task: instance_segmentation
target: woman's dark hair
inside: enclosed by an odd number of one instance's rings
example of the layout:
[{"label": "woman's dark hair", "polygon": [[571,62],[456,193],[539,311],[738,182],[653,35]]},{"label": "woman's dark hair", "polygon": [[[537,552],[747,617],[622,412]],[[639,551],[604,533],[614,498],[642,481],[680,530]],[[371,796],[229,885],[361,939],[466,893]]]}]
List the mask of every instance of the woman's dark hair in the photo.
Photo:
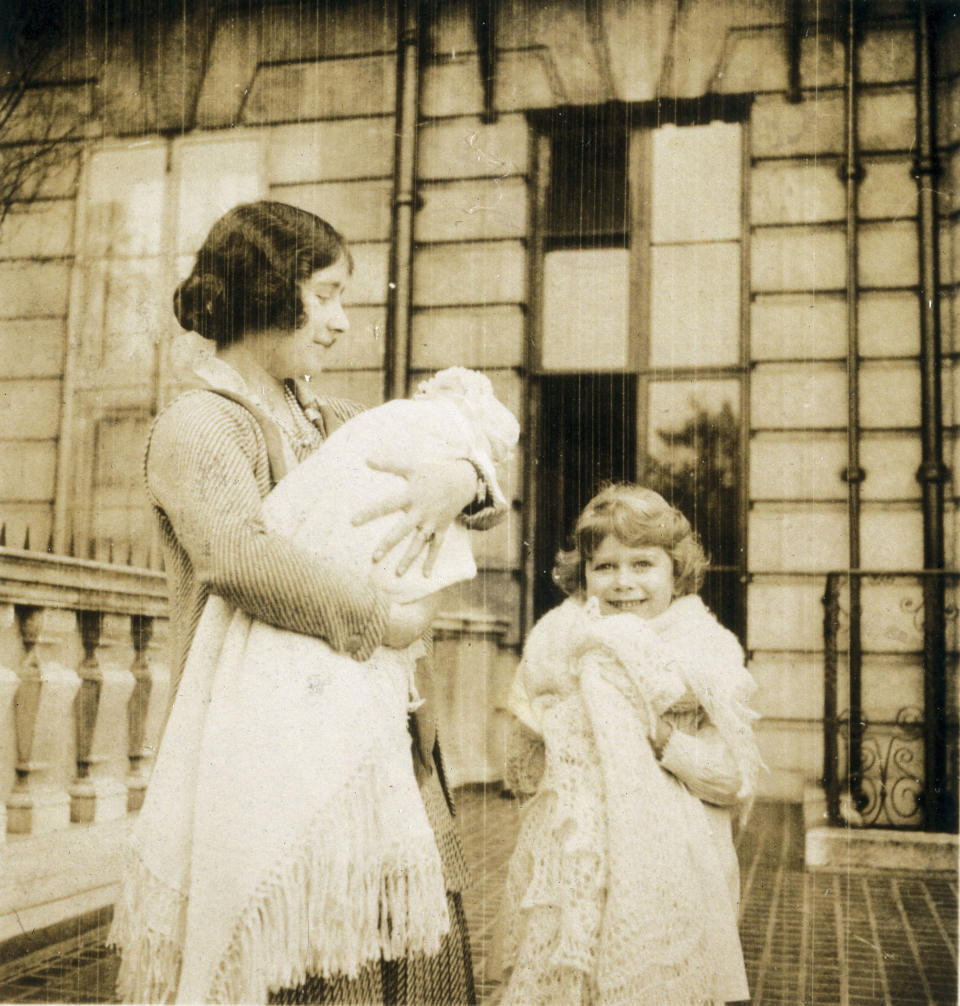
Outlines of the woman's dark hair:
[{"label": "woman's dark hair", "polygon": [[292,331],[306,322],[299,286],[317,270],[324,269],[344,257],[352,273],[353,262],[343,235],[315,214],[282,202],[261,201],[238,205],[215,222],[198,254],[191,274],[179,285],[173,296],[174,313],[183,328],[214,340],[221,347],[242,340],[247,333],[275,328]]},{"label": "woman's dark hair", "polygon": [[553,573],[554,582],[569,595],[580,594],[586,587],[585,566],[605,538],[612,535],[629,547],[662,547],[673,562],[674,590],[677,597],[697,592],[702,583],[707,564],[705,553],[687,518],[660,495],[652,490],[633,484],[610,484],[601,490],[587,505],[578,520],[573,535],[573,548],[558,554]]}]

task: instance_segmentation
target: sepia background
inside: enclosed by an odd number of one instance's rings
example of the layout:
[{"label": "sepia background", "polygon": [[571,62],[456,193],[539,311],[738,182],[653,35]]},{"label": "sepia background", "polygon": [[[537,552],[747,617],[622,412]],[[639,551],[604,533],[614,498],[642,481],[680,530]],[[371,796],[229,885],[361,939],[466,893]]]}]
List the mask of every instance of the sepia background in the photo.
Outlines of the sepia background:
[{"label": "sepia background", "polygon": [[211,349],[178,328],[169,304],[211,222],[236,203],[267,197],[315,210],[346,235],[356,264],[346,303],[352,331],[329,352],[323,390],[371,405],[412,390],[426,374],[452,364],[481,369],[522,423],[521,443],[507,475],[510,519],[475,542],[481,571],[437,622],[441,718],[453,784],[497,786],[502,778],[506,691],[532,622],[561,598],[548,574],[578,512],[604,479],[643,480],[690,515],[713,561],[703,597],[744,644],[757,685],[764,799],[801,812],[808,868],[836,866],[853,843],[877,867],[942,869],[956,861],[957,797],[957,470],[960,327],[960,5],[902,0],[421,0],[8,2],[0,120],[0,846],[11,880],[0,880],[0,942],[44,931],[111,905],[120,843],[143,797],[167,693],[165,577],[142,485],[142,450],[152,416],[188,382],[191,362]]}]

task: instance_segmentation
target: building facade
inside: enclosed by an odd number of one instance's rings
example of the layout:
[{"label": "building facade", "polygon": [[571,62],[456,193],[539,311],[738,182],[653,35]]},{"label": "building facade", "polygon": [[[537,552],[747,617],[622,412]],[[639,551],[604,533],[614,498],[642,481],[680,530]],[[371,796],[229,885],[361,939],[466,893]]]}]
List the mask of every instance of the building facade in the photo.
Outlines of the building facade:
[{"label": "building facade", "polygon": [[[837,791],[856,776],[844,813],[887,825],[949,829],[955,820],[956,614],[952,577],[959,519],[955,492],[960,262],[960,17],[954,7],[881,1],[850,5],[787,0],[600,0],[596,3],[458,0],[417,4],[364,2],[216,4],[197,1],[128,18],[98,20],[66,38],[1,138],[5,145],[28,145],[51,115],[65,122],[64,158],[33,199],[14,204],[0,232],[0,509],[7,546],[155,568],[157,551],[141,487],[141,447],[152,416],[179,388],[201,341],[179,331],[168,304],[211,222],[237,202],[269,197],[315,210],[348,236],[356,265],[347,300],[352,332],[330,351],[326,388],[369,405],[413,388],[423,375],[453,363],[483,370],[522,423],[522,441],[508,476],[511,518],[477,542],[481,575],[461,592],[461,609],[495,619],[511,660],[535,617],[557,600],[548,572],[576,514],[604,478],[642,479],[672,498],[691,516],[713,559],[705,598],[744,642],[757,683],[766,795],[796,801],[835,769]],[[504,696],[483,692],[493,715]]]}]

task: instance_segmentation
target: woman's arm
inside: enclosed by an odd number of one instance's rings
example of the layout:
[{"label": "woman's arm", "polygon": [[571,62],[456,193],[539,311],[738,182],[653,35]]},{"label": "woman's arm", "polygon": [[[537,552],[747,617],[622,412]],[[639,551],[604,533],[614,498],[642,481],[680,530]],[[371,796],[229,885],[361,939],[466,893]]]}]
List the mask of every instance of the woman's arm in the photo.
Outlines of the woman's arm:
[{"label": "woman's arm", "polygon": [[210,590],[259,620],[278,627],[325,639],[335,650],[348,652],[359,661],[367,658],[383,638],[389,605],[370,584],[337,574],[337,570],[316,555],[265,529],[255,466],[259,450],[256,425],[243,408],[214,394],[197,393],[177,399],[157,420],[149,446],[146,466],[148,487],[194,566],[196,577]]}]

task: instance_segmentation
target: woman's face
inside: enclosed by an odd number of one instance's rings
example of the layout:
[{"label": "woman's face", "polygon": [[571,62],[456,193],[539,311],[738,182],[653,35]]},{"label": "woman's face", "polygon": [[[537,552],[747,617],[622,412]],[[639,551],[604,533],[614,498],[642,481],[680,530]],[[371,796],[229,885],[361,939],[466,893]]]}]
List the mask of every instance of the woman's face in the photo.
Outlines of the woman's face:
[{"label": "woman's face", "polygon": [[317,376],[323,370],[323,353],[349,330],[349,323],[342,304],[342,299],[350,274],[347,260],[342,257],[329,266],[314,272],[300,284],[300,293],[306,317],[304,324],[291,334],[278,334],[271,337],[264,368],[278,380]]},{"label": "woman's face", "polygon": [[599,600],[601,613],[606,615],[629,612],[646,619],[656,617],[668,608],[674,596],[673,562],[669,554],[659,546],[628,546],[613,534],[605,537],[585,565],[586,594]]}]

